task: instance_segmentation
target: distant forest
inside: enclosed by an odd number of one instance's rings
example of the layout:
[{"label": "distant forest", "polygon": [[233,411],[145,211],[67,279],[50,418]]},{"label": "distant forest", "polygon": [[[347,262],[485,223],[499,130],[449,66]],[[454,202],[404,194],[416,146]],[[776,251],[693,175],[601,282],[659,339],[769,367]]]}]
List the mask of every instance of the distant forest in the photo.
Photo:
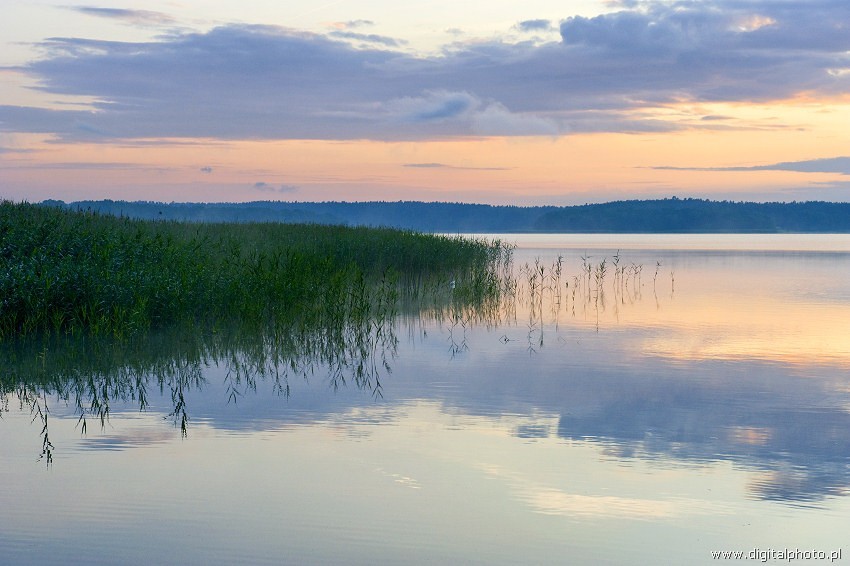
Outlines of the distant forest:
[{"label": "distant forest", "polygon": [[289,202],[263,201],[244,203],[164,203],[143,201],[133,202],[106,200],[67,203],[55,200],[43,201],[44,205],[65,207],[134,218],[210,222],[273,222],[384,226],[427,232],[466,233],[541,232],[546,233],[801,233],[809,232],[850,233],[850,203],[816,202],[767,203],[716,201],[674,197],[660,200],[631,200],[573,206],[499,206],[476,204],[430,202]]}]

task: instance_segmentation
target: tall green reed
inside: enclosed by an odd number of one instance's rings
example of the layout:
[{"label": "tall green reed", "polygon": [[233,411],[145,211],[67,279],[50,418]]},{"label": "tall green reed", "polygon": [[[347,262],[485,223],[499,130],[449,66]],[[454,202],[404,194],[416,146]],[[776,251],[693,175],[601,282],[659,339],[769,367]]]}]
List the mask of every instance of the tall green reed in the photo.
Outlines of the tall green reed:
[{"label": "tall green reed", "polygon": [[174,324],[204,324],[213,326],[235,320],[269,323],[284,321],[314,325],[371,312],[371,302],[400,304],[422,302],[422,294],[452,286],[452,300],[471,301],[500,290],[500,269],[510,249],[499,243],[376,228],[265,223],[251,224],[198,224],[145,221],[0,201],[0,340],[36,335],[87,334],[123,337]]}]

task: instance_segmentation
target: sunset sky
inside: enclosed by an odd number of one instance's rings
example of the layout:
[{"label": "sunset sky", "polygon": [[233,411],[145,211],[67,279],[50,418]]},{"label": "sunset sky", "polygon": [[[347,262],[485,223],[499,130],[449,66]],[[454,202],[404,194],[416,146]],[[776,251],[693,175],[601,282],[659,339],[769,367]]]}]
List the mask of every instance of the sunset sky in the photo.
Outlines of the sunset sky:
[{"label": "sunset sky", "polygon": [[357,0],[277,1],[132,0],[85,4],[56,0],[0,0],[0,198],[29,201],[94,199],[179,201],[330,200],[412,200],[520,204],[575,204],[634,198],[689,197],[759,201],[850,200],[850,3],[846,0],[716,0],[694,1],[591,0],[492,0],[484,2]]}]

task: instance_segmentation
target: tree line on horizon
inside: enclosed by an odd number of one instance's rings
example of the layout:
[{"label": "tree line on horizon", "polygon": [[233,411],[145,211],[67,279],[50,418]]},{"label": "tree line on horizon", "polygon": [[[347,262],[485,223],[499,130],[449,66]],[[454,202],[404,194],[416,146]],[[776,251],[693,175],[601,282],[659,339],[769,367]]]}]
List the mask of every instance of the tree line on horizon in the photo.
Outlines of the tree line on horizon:
[{"label": "tree line on horizon", "polygon": [[850,203],[815,201],[758,203],[670,197],[656,200],[628,200],[569,206],[522,206],[410,201],[336,202],[300,202],[258,201],[243,203],[167,203],[148,201],[89,200],[67,203],[57,200],[42,201],[43,205],[74,209],[132,218],[201,222],[268,222],[334,224],[357,226],[381,226],[429,232],[467,233],[524,232],[561,233],[711,233],[850,232]]}]

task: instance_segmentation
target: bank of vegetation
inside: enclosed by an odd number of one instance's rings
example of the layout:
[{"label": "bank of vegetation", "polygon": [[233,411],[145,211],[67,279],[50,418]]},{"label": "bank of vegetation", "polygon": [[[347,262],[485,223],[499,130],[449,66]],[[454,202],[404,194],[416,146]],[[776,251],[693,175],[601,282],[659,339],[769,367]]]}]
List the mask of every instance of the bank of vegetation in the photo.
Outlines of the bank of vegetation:
[{"label": "bank of vegetation", "polygon": [[469,233],[539,232],[548,233],[823,233],[850,233],[850,202],[773,202],[765,203],[721,201],[674,197],[654,200],[630,200],[573,206],[496,206],[477,204],[434,202],[270,202],[230,203],[180,203],[130,202],[106,200],[70,203],[46,201],[47,205],[72,209],[93,210],[138,218],[184,220],[196,222],[252,222],[261,221],[384,226],[428,232]]},{"label": "bank of vegetation", "polygon": [[471,300],[498,290],[498,270],[508,250],[499,243],[424,234],[400,230],[308,224],[256,223],[192,223],[133,219],[94,212],[3,201],[0,205],[0,341],[24,336],[78,334],[123,336],[182,323],[213,328],[234,324],[277,324],[339,327],[346,321],[391,316],[400,305],[416,301],[424,293],[447,295],[453,301]]}]

